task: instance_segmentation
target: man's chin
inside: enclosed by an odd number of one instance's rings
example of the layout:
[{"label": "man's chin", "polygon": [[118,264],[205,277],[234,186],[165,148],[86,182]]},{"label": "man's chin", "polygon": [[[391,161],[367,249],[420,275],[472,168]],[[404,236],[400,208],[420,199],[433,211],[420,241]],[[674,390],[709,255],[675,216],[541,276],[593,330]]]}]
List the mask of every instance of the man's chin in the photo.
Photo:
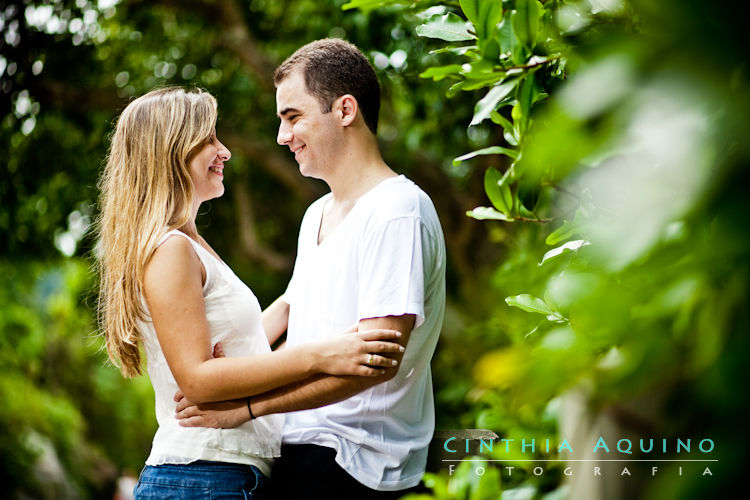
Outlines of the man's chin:
[{"label": "man's chin", "polygon": [[322,179],[322,178],[319,173],[315,172],[314,169],[312,169],[308,167],[304,164],[299,164],[299,170],[301,174],[305,177],[318,179]]}]

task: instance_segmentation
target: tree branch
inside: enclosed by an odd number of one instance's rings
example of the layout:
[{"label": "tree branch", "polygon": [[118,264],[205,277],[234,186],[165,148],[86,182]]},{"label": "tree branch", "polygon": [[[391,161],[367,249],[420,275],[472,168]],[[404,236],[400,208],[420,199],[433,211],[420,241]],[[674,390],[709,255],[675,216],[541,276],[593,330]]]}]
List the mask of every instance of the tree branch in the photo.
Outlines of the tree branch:
[{"label": "tree branch", "polygon": [[263,142],[250,139],[235,132],[221,130],[222,141],[228,146],[230,150],[234,149],[255,160],[260,167],[294,193],[299,199],[310,202],[322,195],[323,192],[318,185],[303,178],[293,161],[284,155],[280,147],[270,147]]},{"label": "tree branch", "polygon": [[246,190],[240,186],[236,186],[232,191],[235,204],[237,226],[239,233],[239,242],[242,252],[252,259],[271,269],[279,271],[287,271],[291,269],[293,264],[293,259],[277,252],[261,244],[257,237],[256,227],[254,213],[250,199]]},{"label": "tree branch", "polygon": [[242,10],[238,4],[237,0],[220,0],[215,4],[219,11],[222,25],[226,27],[221,42],[223,46],[232,51],[256,78],[258,84],[267,91],[274,92],[273,75],[276,66],[275,62],[271,61],[259,47],[247,26]]}]

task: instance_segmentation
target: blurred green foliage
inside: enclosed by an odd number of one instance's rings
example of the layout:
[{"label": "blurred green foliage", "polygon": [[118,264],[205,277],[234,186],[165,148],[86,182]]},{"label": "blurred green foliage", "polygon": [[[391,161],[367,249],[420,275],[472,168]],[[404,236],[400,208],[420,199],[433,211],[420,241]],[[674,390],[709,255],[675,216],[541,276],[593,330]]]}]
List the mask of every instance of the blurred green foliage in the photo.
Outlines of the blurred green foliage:
[{"label": "blurred green foliage", "polygon": [[[603,420],[610,426],[609,437],[711,437],[717,444],[719,462],[715,478],[661,476],[636,488],[639,498],[705,498],[709,492],[730,491],[741,478],[741,445],[736,439],[747,404],[733,395],[747,341],[748,258],[749,242],[742,189],[747,179],[748,82],[741,47],[746,34],[728,4],[709,9],[699,2],[597,1],[465,0],[441,3],[422,11],[423,22],[415,31],[423,36],[450,42],[431,51],[445,58],[425,68],[420,77],[453,81],[446,97],[481,89],[468,130],[490,119],[496,126],[493,144],[455,158],[456,164],[486,155],[502,155],[485,171],[484,188],[491,205],[468,211],[470,217],[537,226],[494,229],[509,256],[493,273],[494,296],[516,310],[496,306],[485,321],[468,328],[454,352],[437,360],[465,386],[477,427],[491,428],[506,437],[563,440],[572,429]],[[527,473],[506,482],[503,497],[542,498],[581,494],[575,481],[557,488],[564,476],[539,478]],[[484,493],[488,476],[471,483],[472,469],[467,466],[451,477],[433,476],[436,498],[495,498]],[[591,420],[582,423],[564,406],[583,393],[583,412]],[[598,498],[630,498],[624,486]],[[496,459],[520,458],[494,452]],[[574,447],[588,444],[581,438]]]},{"label": "blurred green foliage", "polygon": [[[384,89],[379,137],[387,162],[422,185],[435,202],[444,227],[449,256],[449,300],[446,324],[434,365],[438,428],[488,428],[507,438],[559,441],[572,428],[603,419],[624,435],[713,438],[720,461],[711,478],[664,473],[637,484],[630,498],[701,498],[722,496],[741,480],[745,402],[742,391],[748,347],[748,239],[745,194],[748,178],[747,32],[733,2],[610,0],[311,1],[227,0],[144,1],[0,0],[0,153],[8,162],[0,171],[0,401],[0,474],[8,492],[42,498],[106,498],[122,469],[138,470],[146,456],[154,428],[151,388],[146,378],[125,382],[105,360],[92,316],[95,282],[90,273],[90,222],[96,211],[96,181],[114,119],[130,98],[164,84],[200,85],[218,96],[220,138],[234,153],[227,170],[227,195],[207,205],[199,219],[201,231],[266,305],[283,290],[289,275],[299,221],[306,205],[325,190],[319,182],[301,179],[290,156],[277,144],[272,68],[301,44],[325,36],[346,37],[372,58]],[[581,498],[556,465],[537,477],[522,463],[511,477],[489,465],[481,477],[465,462],[450,477],[444,469],[425,478],[434,498],[566,498]],[[495,450],[487,459],[534,459],[557,456],[517,450],[510,456]],[[578,397],[589,420],[576,421],[568,407]]]},{"label": "blurred green foliage", "polygon": [[47,263],[0,262],[0,297],[3,307],[0,319],[0,395],[3,405],[0,420],[0,476],[11,492],[22,485],[25,493],[35,498],[111,497],[114,479],[118,470],[139,470],[144,459],[141,451],[150,445],[153,431],[151,423],[154,419],[153,394],[148,380],[126,381],[108,364],[95,330],[90,311],[92,281],[88,262],[72,260]]}]

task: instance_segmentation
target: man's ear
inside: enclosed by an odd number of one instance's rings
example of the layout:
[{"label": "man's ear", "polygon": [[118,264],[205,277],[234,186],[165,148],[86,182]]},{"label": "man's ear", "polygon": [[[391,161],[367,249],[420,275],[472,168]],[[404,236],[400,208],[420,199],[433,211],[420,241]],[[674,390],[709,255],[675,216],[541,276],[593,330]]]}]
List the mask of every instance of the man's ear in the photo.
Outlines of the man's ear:
[{"label": "man's ear", "polygon": [[334,103],[334,109],[338,114],[342,126],[350,126],[354,121],[356,117],[358,109],[358,103],[355,97],[349,94],[345,94],[337,99]]}]

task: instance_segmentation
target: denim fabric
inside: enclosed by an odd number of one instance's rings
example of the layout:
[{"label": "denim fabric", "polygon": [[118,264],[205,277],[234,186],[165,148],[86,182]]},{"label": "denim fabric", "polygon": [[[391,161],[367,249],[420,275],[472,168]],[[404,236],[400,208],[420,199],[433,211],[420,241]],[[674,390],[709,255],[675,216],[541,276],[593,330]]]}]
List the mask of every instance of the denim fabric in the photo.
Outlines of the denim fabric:
[{"label": "denim fabric", "polygon": [[135,500],[259,500],[265,498],[267,480],[255,466],[215,462],[199,461],[190,464],[174,465],[146,466],[142,471],[134,492]]}]

